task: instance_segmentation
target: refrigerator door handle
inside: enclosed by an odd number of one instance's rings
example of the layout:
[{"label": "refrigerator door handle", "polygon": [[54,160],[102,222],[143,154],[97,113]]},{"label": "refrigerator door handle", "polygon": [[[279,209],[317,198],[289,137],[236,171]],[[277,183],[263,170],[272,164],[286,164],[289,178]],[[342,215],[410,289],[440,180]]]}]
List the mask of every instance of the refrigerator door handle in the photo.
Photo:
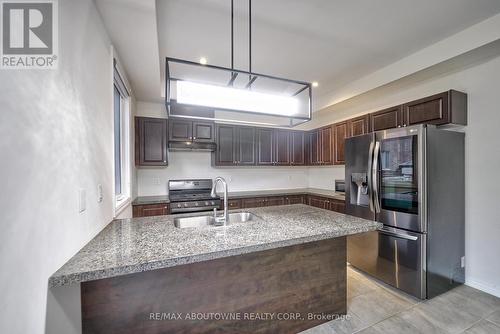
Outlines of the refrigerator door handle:
[{"label": "refrigerator door handle", "polygon": [[381,228],[383,229],[378,230],[379,233],[398,238],[414,241],[418,241],[418,237],[404,234],[394,232]]},{"label": "refrigerator door handle", "polygon": [[368,187],[369,203],[369,207],[372,212],[375,212],[375,209],[373,201],[373,182],[372,175],[373,157],[374,147],[374,143],[373,140],[370,144],[368,155],[368,170],[367,175]]},{"label": "refrigerator door handle", "polygon": [[378,169],[378,165],[380,150],[380,142],[376,141],[374,147],[373,159],[372,168],[371,173],[372,171],[372,179],[373,201],[374,205],[375,213],[380,213],[381,210],[380,205],[379,196],[379,192]]}]

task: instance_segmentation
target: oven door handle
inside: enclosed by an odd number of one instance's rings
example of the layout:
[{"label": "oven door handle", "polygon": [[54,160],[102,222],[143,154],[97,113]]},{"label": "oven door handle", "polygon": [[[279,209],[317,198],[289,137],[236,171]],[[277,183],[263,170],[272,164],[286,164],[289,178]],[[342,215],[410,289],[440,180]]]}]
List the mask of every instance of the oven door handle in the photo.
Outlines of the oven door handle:
[{"label": "oven door handle", "polygon": [[418,241],[418,237],[400,233],[395,232],[387,230],[382,228],[378,230],[379,233],[390,236],[403,239],[414,241]]},{"label": "oven door handle", "polygon": [[374,147],[374,143],[373,140],[370,144],[368,155],[368,170],[367,175],[368,187],[369,203],[369,207],[372,212],[376,212],[375,211],[373,200],[373,182],[372,175],[373,157]]}]

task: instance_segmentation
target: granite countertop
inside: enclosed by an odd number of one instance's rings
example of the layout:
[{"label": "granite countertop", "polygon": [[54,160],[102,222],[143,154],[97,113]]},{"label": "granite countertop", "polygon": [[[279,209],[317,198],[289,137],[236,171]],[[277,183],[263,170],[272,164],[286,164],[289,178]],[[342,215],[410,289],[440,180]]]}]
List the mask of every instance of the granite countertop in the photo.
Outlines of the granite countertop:
[{"label": "granite countertop", "polygon": [[380,223],[301,204],[230,211],[232,212],[247,211],[259,216],[258,220],[218,227],[209,226],[200,228],[175,228],[173,221],[174,217],[187,216],[191,215],[173,215],[115,220],[108,225],[61,268],[49,278],[49,286],[53,287],[141,272],[259,251],[371,231],[381,227]]},{"label": "granite countertop", "polygon": [[[231,199],[255,197],[266,196],[295,195],[303,194],[316,195],[344,201],[345,197],[345,193],[339,193],[332,190],[313,188],[298,188],[294,189],[284,189],[266,190],[244,191],[229,192],[227,196]],[[170,203],[168,195],[163,195],[161,196],[141,196],[136,198],[132,203],[132,205],[167,204],[165,203]],[[218,195],[222,197],[222,193]]]}]

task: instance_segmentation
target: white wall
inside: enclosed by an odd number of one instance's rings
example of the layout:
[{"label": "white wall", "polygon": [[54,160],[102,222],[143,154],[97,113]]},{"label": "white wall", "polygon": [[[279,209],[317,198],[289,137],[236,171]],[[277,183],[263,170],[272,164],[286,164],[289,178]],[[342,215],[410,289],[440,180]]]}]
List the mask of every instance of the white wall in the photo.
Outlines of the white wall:
[{"label": "white wall", "polygon": [[214,178],[218,176],[224,177],[228,183],[229,191],[256,190],[298,188],[303,188],[308,186],[308,173],[307,168],[274,167],[268,168],[264,167],[260,168],[215,168],[211,167],[211,161],[210,152],[169,152],[169,166],[165,168],[138,168],[138,190],[139,196],[160,195],[167,194],[167,182],[171,179],[200,178]]},{"label": "white wall", "polygon": [[[52,274],[113,219],[112,187],[113,183],[112,76],[110,42],[92,0],[59,0],[59,70],[0,71],[0,148],[1,156],[0,173],[2,177],[0,197],[0,288],[0,333],[21,333],[37,334],[45,331],[48,277]],[[87,210],[78,214],[78,188],[86,188]],[[97,186],[100,182],[103,186],[104,202],[97,204]]]}]

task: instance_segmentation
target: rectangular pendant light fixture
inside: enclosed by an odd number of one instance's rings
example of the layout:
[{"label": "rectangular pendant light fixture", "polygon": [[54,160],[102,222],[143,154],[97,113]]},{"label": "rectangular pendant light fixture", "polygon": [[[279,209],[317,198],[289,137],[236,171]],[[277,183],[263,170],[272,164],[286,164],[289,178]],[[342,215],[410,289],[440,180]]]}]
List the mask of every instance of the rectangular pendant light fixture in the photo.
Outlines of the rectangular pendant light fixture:
[{"label": "rectangular pendant light fixture", "polygon": [[179,59],[166,57],[166,90],[165,103],[169,117],[178,117],[205,120],[210,120],[218,122],[257,125],[285,127],[293,127],[310,120],[312,112],[312,91],[310,83],[251,72],[211,65]]},{"label": "rectangular pendant light fixture", "polygon": [[188,81],[177,81],[177,103],[181,104],[196,105],[217,109],[228,110],[235,110],[265,114],[283,116],[293,116],[299,114],[299,103],[298,99],[294,97],[256,92],[250,90],[190,82]]}]

